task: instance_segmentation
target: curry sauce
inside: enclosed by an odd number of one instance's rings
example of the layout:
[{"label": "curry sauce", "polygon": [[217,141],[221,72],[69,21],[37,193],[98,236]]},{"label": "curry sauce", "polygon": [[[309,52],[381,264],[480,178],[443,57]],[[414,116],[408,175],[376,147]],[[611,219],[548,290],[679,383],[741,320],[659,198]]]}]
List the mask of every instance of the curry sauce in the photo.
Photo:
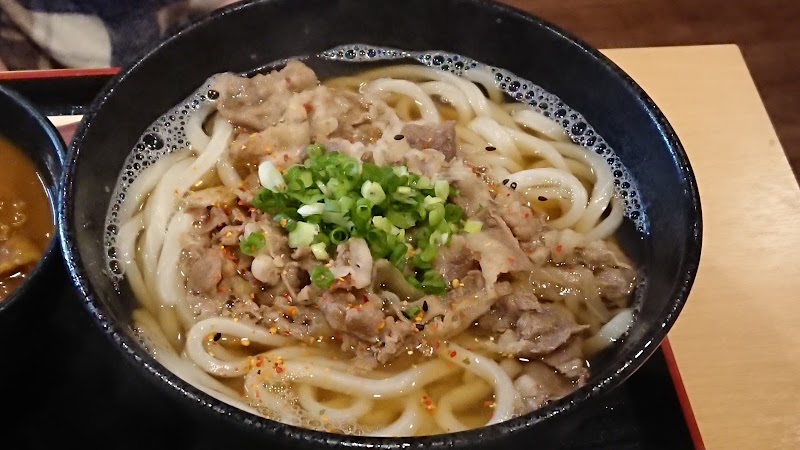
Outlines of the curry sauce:
[{"label": "curry sauce", "polygon": [[0,136],[0,302],[12,293],[27,277],[42,256],[53,235],[54,229],[53,217],[44,185],[32,161],[18,148]]}]

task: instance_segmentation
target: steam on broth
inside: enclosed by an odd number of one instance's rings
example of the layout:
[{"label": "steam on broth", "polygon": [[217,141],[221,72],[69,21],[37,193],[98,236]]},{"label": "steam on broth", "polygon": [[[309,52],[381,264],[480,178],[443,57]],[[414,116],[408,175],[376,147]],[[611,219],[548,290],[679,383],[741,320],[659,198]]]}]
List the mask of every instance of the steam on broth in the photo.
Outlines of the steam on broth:
[{"label": "steam on broth", "polygon": [[[151,164],[137,164],[138,175],[119,178],[125,194],[109,211],[116,261],[141,305],[134,315],[136,329],[153,355],[165,366],[206,393],[249,412],[294,425],[333,432],[382,436],[422,435],[461,431],[507,420],[561,398],[586,383],[589,376],[587,358],[620,337],[632,323],[631,298],[637,271],[612,239],[623,220],[623,203],[615,196],[613,175],[603,158],[571,141],[560,125],[524,104],[507,101],[492,83],[477,83],[431,67],[396,65],[323,81],[305,64],[291,59],[284,68],[250,78],[224,73],[211,78],[200,103],[185,120],[186,145],[178,145]],[[155,149],[165,144],[151,137]]]},{"label": "steam on broth", "polygon": [[52,237],[53,229],[53,220],[45,188],[33,164],[20,149],[7,140],[0,136],[0,177],[0,302],[20,286],[41,258]]}]

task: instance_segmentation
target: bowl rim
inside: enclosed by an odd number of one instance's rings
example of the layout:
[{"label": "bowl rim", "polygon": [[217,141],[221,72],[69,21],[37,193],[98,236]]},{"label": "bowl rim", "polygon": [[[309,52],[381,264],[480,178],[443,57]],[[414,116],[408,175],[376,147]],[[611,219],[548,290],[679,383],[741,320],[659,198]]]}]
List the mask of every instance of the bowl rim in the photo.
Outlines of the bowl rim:
[{"label": "bowl rim", "polygon": [[[54,182],[54,186],[43,185],[48,201],[53,223],[53,231],[51,239],[43,251],[42,256],[20,286],[13,291],[7,297],[0,301],[0,316],[4,311],[13,309],[21,300],[47,272],[47,268],[55,258],[54,253],[60,249],[60,233],[58,229],[58,218],[60,207],[60,181],[63,171],[66,155],[66,146],[60,134],[55,126],[47,117],[34,107],[32,103],[13,89],[0,85],[0,96],[8,98],[22,110],[25,115],[32,119],[36,124],[37,131],[43,133],[51,145],[49,150],[55,153],[60,172],[54,173],[48,169]],[[34,161],[27,149],[15,143],[30,160]]]},{"label": "bowl rim", "polygon": [[[410,438],[370,437],[335,434],[292,426],[251,414],[220,401],[188,383],[164,367],[153,357],[115,321],[111,312],[99,298],[84,272],[84,265],[72,235],[73,207],[71,200],[76,163],[84,137],[91,128],[92,120],[106,100],[127,77],[164,47],[182,36],[230,14],[259,3],[279,2],[284,0],[249,0],[227,6],[192,23],[166,39],[117,73],[95,98],[76,131],[64,163],[58,219],[58,230],[65,261],[71,278],[94,322],[134,366],[149,379],[155,378],[159,387],[187,403],[193,403],[248,431],[298,444],[325,446],[399,448],[467,447],[506,437],[557,416],[564,417],[578,404],[586,403],[619,386],[642,365],[657,349],[659,345],[646,345],[605,378],[591,378],[587,385],[561,399],[535,411],[500,423],[461,432]],[[684,306],[698,270],[702,245],[703,224],[698,186],[687,155],[676,133],[656,104],[633,79],[605,55],[563,29],[537,16],[508,5],[484,0],[446,0],[453,3],[469,3],[484,9],[487,13],[518,18],[533,26],[538,26],[566,41],[612,72],[645,107],[652,121],[671,149],[678,169],[688,185],[688,196],[695,221],[688,234],[683,270],[675,281],[676,288],[669,309],[658,324],[654,324],[650,342],[661,343]]]}]

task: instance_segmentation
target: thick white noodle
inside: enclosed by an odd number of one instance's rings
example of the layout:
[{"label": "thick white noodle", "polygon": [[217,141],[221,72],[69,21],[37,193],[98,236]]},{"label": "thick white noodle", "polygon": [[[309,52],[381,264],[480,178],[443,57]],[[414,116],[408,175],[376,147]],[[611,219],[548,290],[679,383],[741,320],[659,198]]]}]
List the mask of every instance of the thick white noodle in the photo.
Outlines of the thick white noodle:
[{"label": "thick white noodle", "polygon": [[462,423],[455,415],[456,411],[462,410],[467,407],[475,404],[481,399],[492,393],[492,386],[481,379],[465,384],[461,385],[449,391],[439,400],[434,417],[437,423],[442,430],[449,433],[463,431],[471,428]]},{"label": "thick white noodle", "polygon": [[322,404],[316,398],[315,388],[306,384],[299,384],[297,387],[298,400],[301,406],[312,416],[316,416],[323,415],[333,422],[351,422],[361,417],[366,414],[371,410],[373,403],[371,399],[364,397],[355,397],[353,403],[346,407],[337,408]]},{"label": "thick white noodle", "polygon": [[156,291],[162,305],[173,305],[178,302],[182,302],[186,295],[185,290],[185,283],[180,271],[180,260],[182,249],[182,236],[190,230],[193,222],[190,214],[180,213],[175,214],[171,220],[166,232],[163,246],[160,253],[156,271]]},{"label": "thick white noodle", "polygon": [[227,318],[213,317],[197,322],[189,331],[186,338],[186,351],[189,357],[201,368],[207,372],[220,377],[239,377],[245,374],[251,367],[251,358],[244,357],[233,360],[224,361],[212,355],[206,348],[205,343],[209,336],[218,333],[239,338],[245,338],[253,342],[272,347],[291,345],[294,341],[288,337],[271,334],[262,327]]},{"label": "thick white noodle", "polygon": [[632,309],[622,309],[604,325],[600,329],[595,335],[584,341],[583,348],[588,355],[593,355],[621,338],[625,334],[632,324],[634,318]]},{"label": "thick white noodle", "polygon": [[123,275],[127,278],[131,288],[137,299],[150,311],[156,310],[157,302],[153,298],[144,282],[142,275],[137,263],[137,252],[136,245],[138,237],[144,227],[144,218],[141,212],[126,222],[119,228],[116,240],[117,260]]},{"label": "thick white noodle", "polygon": [[508,158],[519,161],[519,153],[513,138],[505,131],[507,130],[494,120],[487,117],[478,117],[469,123],[469,128],[490,144],[496,148],[498,153]]},{"label": "thick white noodle", "polygon": [[209,143],[211,139],[205,132],[202,127],[203,124],[210,114],[216,111],[215,103],[204,102],[197,110],[191,112],[186,122],[185,133],[190,146],[198,153],[202,153]]},{"label": "thick white noodle", "polygon": [[128,220],[138,211],[151,192],[159,182],[167,171],[173,166],[175,162],[187,156],[189,152],[180,151],[164,155],[148,168],[140,172],[135,181],[130,185],[126,191],[126,196],[124,202],[122,202],[118,215],[119,222],[123,223]]},{"label": "thick white noodle", "polygon": [[211,169],[215,167],[221,156],[230,143],[233,132],[233,128],[231,124],[221,116],[217,115],[214,119],[214,124],[211,138],[207,146],[201,151],[199,155],[188,168],[186,168],[175,185],[175,195],[181,196],[186,192]]},{"label": "thick white noodle", "polygon": [[421,426],[424,413],[420,405],[420,399],[424,394],[419,391],[409,393],[404,403],[404,410],[398,419],[391,424],[383,428],[368,433],[368,435],[373,436],[402,437],[415,435]]},{"label": "thick white noodle", "polygon": [[190,157],[176,162],[164,175],[152,192],[144,208],[144,214],[145,228],[141,243],[140,252],[143,262],[142,266],[145,282],[149,285],[155,284],[155,271],[169,220],[173,214],[179,197],[175,193],[175,181],[181,172],[191,164],[194,158]]},{"label": "thick white noodle", "polygon": [[540,157],[547,161],[554,167],[561,170],[568,171],[568,168],[561,154],[548,142],[524,132],[506,127],[503,127],[507,134],[513,139],[516,144],[518,149],[524,150],[526,153]]},{"label": "thick white noodle", "polygon": [[613,235],[622,223],[624,219],[624,208],[619,199],[615,197],[612,197],[609,215],[593,228],[584,234],[587,240],[607,239]]},{"label": "thick white noodle", "polygon": [[578,179],[573,175],[567,172],[553,168],[543,168],[539,169],[530,169],[515,173],[508,177],[509,185],[516,183],[517,189],[523,189],[536,186],[557,186],[563,189],[568,194],[571,199],[571,207],[566,211],[557,219],[550,221],[549,225],[557,229],[562,229],[567,228],[575,224],[581,217],[585,211],[588,199],[588,195],[585,189]]},{"label": "thick white noodle", "polygon": [[[514,388],[512,380],[496,362],[490,358],[479,355],[456,344],[450,343],[446,348],[442,346],[437,352],[441,358],[459,365],[466,370],[474,373],[493,387],[495,398],[495,405],[493,414],[487,424],[491,425],[511,419],[514,415],[521,403],[519,392]],[[456,356],[451,356],[454,351]]]},{"label": "thick white noodle", "polygon": [[[421,388],[454,372],[457,367],[442,360],[436,360],[428,361],[384,379],[371,379],[301,361],[286,360],[282,362],[283,371],[281,375],[274,375],[275,378],[290,380],[297,383],[305,383],[317,387],[353,396],[379,398],[392,398],[402,396]],[[273,358],[265,357],[265,364],[270,368],[274,362]]]},{"label": "thick white noodle", "polygon": [[409,81],[403,80],[384,78],[386,79],[377,79],[364,85],[362,89],[364,93],[380,94],[387,93],[393,93],[405,95],[413,99],[419,109],[423,121],[433,123],[438,123],[441,121],[438,110],[430,96],[423,91],[418,85]]},{"label": "thick white noodle", "polygon": [[456,111],[459,117],[459,121],[468,122],[474,114],[469,101],[464,92],[459,89],[455,86],[449,83],[440,81],[433,81],[420,84],[420,86],[425,93],[432,96],[438,96],[445,102],[451,105]]},{"label": "thick white noodle", "polygon": [[568,141],[569,138],[562,126],[553,120],[548,118],[541,114],[527,107],[517,107],[512,115],[516,122],[551,139],[557,141]]}]

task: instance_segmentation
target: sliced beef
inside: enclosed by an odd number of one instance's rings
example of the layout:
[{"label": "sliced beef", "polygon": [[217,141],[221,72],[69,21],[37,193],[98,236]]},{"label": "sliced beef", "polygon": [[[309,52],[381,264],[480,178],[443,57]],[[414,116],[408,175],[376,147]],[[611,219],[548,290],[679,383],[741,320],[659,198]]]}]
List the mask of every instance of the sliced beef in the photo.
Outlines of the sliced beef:
[{"label": "sliced beef", "polygon": [[516,292],[499,299],[490,312],[479,318],[478,324],[480,327],[495,333],[501,333],[513,327],[522,314],[528,311],[537,311],[541,310],[541,305],[533,294],[527,293]]},{"label": "sliced beef", "polygon": [[566,343],[572,336],[579,333],[589,327],[577,324],[570,312],[560,305],[549,303],[544,303],[539,310],[527,311],[520,315],[513,328],[506,330],[499,338],[497,342],[498,349],[502,352],[527,357],[535,357],[549,353]]},{"label": "sliced beef", "polygon": [[196,293],[211,294],[216,294],[217,286],[222,279],[222,264],[224,260],[224,256],[221,250],[217,248],[208,248],[202,254],[190,267],[187,278],[187,286],[189,290]]},{"label": "sliced beef", "polygon": [[229,207],[234,205],[237,199],[236,193],[224,186],[217,186],[197,191],[190,191],[184,198],[185,207],[190,208],[204,208],[210,206],[225,207]]},{"label": "sliced beef", "polygon": [[444,155],[446,160],[450,160],[455,156],[457,147],[456,144],[455,121],[447,121],[440,124],[410,124],[406,125],[402,128],[401,133],[408,143],[410,147],[420,150],[429,149],[434,149],[440,152]]},{"label": "sliced beef", "polygon": [[542,363],[537,361],[532,361],[524,365],[523,373],[513,382],[515,387],[522,397],[526,407],[530,411],[540,408],[548,403],[559,399],[567,395],[578,387],[554,371],[553,369]]},{"label": "sliced beef", "polygon": [[588,377],[589,372],[583,350],[583,339],[578,336],[574,336],[569,341],[550,353],[542,357],[542,361],[556,370],[566,377],[581,383],[585,382]]},{"label": "sliced beef", "polygon": [[495,284],[493,290],[486,289],[483,275],[478,271],[470,271],[460,282],[458,286],[450,290],[447,297],[450,309],[442,318],[435,318],[424,330],[425,335],[435,338],[446,339],[457,335],[467,329],[481,316],[487,313],[499,297],[512,293],[511,285],[507,282],[499,282]]},{"label": "sliced beef", "polygon": [[486,222],[482,232],[466,235],[466,245],[468,249],[478,254],[481,269],[488,288],[491,289],[500,274],[524,271],[532,271],[534,267],[527,255],[520,247],[519,243],[513,235],[507,225],[500,219],[496,217],[490,217]]},{"label": "sliced beef", "polygon": [[599,268],[595,273],[595,280],[600,290],[600,296],[613,302],[625,301],[630,295],[634,289],[635,273],[631,268],[619,267],[621,268],[607,267]]},{"label": "sliced beef", "polygon": [[433,266],[436,271],[441,274],[446,281],[459,280],[465,277],[469,271],[479,269],[479,264],[475,253],[468,248],[466,240],[463,236],[458,235],[453,237],[447,246],[440,248]]},{"label": "sliced beef", "polygon": [[468,217],[476,220],[482,218],[481,214],[486,212],[486,207],[492,203],[492,197],[489,185],[473,172],[462,174],[459,180],[454,181],[454,185],[458,189],[459,193],[452,201],[462,208]]},{"label": "sliced beef", "polygon": [[282,70],[263,75],[259,74],[251,78],[247,78],[232,74],[224,74],[215,80],[213,87],[220,94],[217,104],[220,114],[235,125],[245,126],[254,130],[262,130],[277,123],[286,110],[287,105],[293,94],[311,88],[319,83],[313,71],[301,62],[291,59]]},{"label": "sliced beef", "polygon": [[329,269],[338,280],[334,287],[343,289],[354,288],[360,289],[368,286],[371,280],[373,267],[373,259],[368,246],[365,240],[361,238],[352,238],[337,247],[337,254],[336,259]]},{"label": "sliced beef", "polygon": [[545,221],[543,217],[530,209],[526,204],[525,198],[517,192],[504,186],[499,186],[494,202],[494,210],[507,225],[518,240],[524,242],[532,241],[540,238],[545,229]]}]

